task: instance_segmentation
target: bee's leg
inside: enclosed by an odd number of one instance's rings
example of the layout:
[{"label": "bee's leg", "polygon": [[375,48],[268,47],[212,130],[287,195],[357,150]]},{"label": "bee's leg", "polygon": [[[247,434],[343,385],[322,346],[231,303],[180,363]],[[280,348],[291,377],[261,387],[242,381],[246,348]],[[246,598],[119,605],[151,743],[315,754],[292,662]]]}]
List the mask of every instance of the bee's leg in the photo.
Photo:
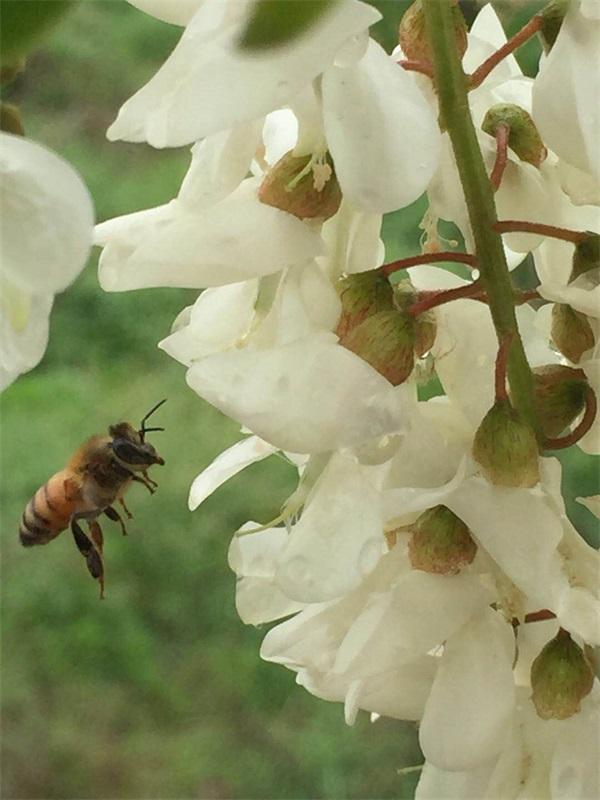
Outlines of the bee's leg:
[{"label": "bee's leg", "polygon": [[99,553],[102,555],[103,551],[103,535],[101,527],[97,520],[93,519],[94,520],[88,520],[88,525],[92,539]]},{"label": "bee's leg", "polygon": [[156,481],[149,477],[148,473],[145,469],[142,473],[142,474],[147,482],[151,485],[157,488],[159,484]]},{"label": "bee's leg", "polygon": [[123,535],[127,535],[127,531],[125,525],[122,518],[118,512],[113,508],[113,507],[109,506],[103,510],[104,512],[111,520],[119,523],[121,527]]},{"label": "bee's leg", "polygon": [[124,510],[126,514],[128,519],[132,519],[133,515],[128,508],[123,497],[119,495],[118,500],[118,501]]},{"label": "bee's leg", "polygon": [[148,489],[151,494],[152,494],[156,491],[155,490],[149,482],[148,482],[143,478],[137,475],[134,475],[131,480],[134,481],[141,483]]},{"label": "bee's leg", "polygon": [[104,571],[102,559],[98,551],[92,542],[83,531],[77,520],[74,517],[71,521],[71,528],[77,547],[84,557],[89,571],[93,578],[99,581],[100,587],[100,598],[104,599]]}]

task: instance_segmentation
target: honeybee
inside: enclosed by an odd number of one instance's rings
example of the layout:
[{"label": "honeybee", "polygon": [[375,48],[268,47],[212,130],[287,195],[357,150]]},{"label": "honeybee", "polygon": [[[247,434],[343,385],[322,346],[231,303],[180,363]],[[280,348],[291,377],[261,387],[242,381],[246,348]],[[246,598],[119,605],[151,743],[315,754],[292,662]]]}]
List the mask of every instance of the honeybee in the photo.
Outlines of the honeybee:
[{"label": "honeybee", "polygon": [[[70,526],[77,547],[84,557],[90,574],[99,582],[101,599],[104,594],[103,533],[97,518],[102,514],[120,524],[123,535],[127,533],[124,521],[112,504],[119,502],[128,518],[133,518],[122,497],[133,481],[141,483],[153,494],[158,484],[148,476],[147,469],[154,464],[164,465],[164,460],[145,439],[147,433],[165,429],[145,426],[146,421],[167,400],[162,400],[145,415],[138,431],[126,421],[109,426],[108,436],[96,435],[89,438],[70,458],[65,468],[53,475],[35,494],[26,506],[19,528],[20,541],[24,547],[47,544]],[[86,520],[91,538],[82,529],[79,520]]]}]

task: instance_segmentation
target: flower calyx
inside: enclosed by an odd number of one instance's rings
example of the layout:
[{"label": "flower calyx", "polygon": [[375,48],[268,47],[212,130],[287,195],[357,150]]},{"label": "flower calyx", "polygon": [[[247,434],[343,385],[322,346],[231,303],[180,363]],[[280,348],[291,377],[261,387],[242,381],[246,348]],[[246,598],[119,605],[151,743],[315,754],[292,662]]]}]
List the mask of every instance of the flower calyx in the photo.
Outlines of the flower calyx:
[{"label": "flower calyx", "polygon": [[368,317],[380,311],[394,309],[394,291],[387,278],[375,270],[362,273],[356,273],[342,278],[337,282],[336,287],[342,306],[342,312],[335,331],[343,345],[346,336]]},{"label": "flower calyx", "polygon": [[447,575],[454,575],[473,561],[478,548],[465,523],[444,505],[438,505],[421,514],[412,527],[412,534],[408,547],[408,553],[412,566],[416,569],[434,574]]},{"label": "flower calyx", "polygon": [[585,408],[588,385],[585,375],[582,370],[558,364],[552,364],[538,367],[533,370],[534,383],[534,401],[538,419],[545,437],[553,438],[558,436],[575,421]]},{"label": "flower calyx", "polygon": [[578,363],[584,353],[592,348],[595,343],[595,336],[591,325],[586,315],[565,304],[555,304],[552,310],[551,323],[551,339],[556,348],[573,363]]},{"label": "flower calyx", "polygon": [[495,137],[498,129],[502,125],[508,129],[508,145],[521,160],[531,164],[536,167],[540,166],[547,157],[547,150],[531,116],[526,110],[515,104],[509,103],[499,103],[489,108],[482,123],[482,130]]},{"label": "flower calyx", "polygon": [[396,387],[408,379],[414,367],[415,329],[415,321],[410,315],[398,310],[392,309],[377,312],[369,316],[347,334],[341,343],[368,363]]},{"label": "flower calyx", "polygon": [[539,12],[540,20],[540,27],[539,31],[542,42],[543,48],[546,54],[550,52],[556,40],[569,6],[570,0],[552,0]]},{"label": "flower calyx", "polygon": [[580,240],[575,246],[572,263],[572,271],[570,277],[570,283],[582,275],[591,271],[600,269],[600,235],[592,232],[586,232],[585,237]]},{"label": "flower calyx", "polygon": [[582,699],[591,692],[594,679],[593,665],[589,656],[571,637],[567,631],[560,629],[556,636],[545,645],[532,664],[531,673],[532,699],[538,716],[544,719],[566,719],[579,712]]},{"label": "flower calyx", "polygon": [[329,153],[297,156],[292,151],[288,151],[270,170],[264,178],[258,191],[258,198],[262,203],[276,207],[301,219],[310,219],[319,218],[325,220],[337,213],[342,199],[342,194],[335,173],[332,160]]},{"label": "flower calyx", "polygon": [[[422,0],[416,0],[407,10],[401,20],[398,32],[398,40],[406,58],[412,61],[429,63],[433,62],[430,44],[426,32]],[[454,1],[452,12],[455,39],[461,58],[466,51],[468,43],[466,22],[458,5]]]},{"label": "flower calyx", "polygon": [[489,482],[495,485],[514,488],[528,488],[537,484],[540,478],[539,467],[539,451],[535,433],[507,398],[499,398],[484,417],[475,435],[472,452],[474,458],[478,463]]}]

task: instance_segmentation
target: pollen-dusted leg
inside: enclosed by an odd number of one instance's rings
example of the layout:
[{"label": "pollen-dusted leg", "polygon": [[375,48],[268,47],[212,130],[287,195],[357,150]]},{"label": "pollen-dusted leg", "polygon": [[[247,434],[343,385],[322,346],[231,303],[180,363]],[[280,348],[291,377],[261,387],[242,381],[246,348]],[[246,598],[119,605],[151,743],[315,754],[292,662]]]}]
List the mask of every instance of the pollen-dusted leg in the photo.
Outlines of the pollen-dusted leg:
[{"label": "pollen-dusted leg", "polygon": [[124,521],[118,512],[113,507],[109,506],[103,510],[108,518],[114,521],[119,523],[121,527],[123,535],[126,536],[127,532]]},{"label": "pollen-dusted leg", "polygon": [[133,481],[138,482],[144,485],[149,491],[152,495],[155,491],[155,488],[146,480],[144,478],[137,475],[135,475],[130,479]]},{"label": "pollen-dusted leg", "polygon": [[126,514],[128,519],[132,519],[133,515],[128,508],[123,497],[119,495],[118,500],[118,501],[124,510]]},{"label": "pollen-dusted leg", "polygon": [[90,539],[88,538],[75,518],[71,519],[71,528],[77,547],[84,557],[89,571],[93,578],[99,581],[100,587],[100,598],[104,599],[104,571],[102,559],[100,554]]}]

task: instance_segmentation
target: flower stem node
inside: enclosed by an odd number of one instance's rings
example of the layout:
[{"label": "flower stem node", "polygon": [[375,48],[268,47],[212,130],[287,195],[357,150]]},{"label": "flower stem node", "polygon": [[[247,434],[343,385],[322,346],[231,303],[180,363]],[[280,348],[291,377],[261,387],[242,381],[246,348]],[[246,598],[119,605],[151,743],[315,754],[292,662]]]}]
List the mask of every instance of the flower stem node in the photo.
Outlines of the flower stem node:
[{"label": "flower stem node", "polygon": [[[430,44],[426,32],[422,0],[416,0],[407,10],[401,20],[398,32],[398,41],[407,59],[429,63],[433,62]],[[467,29],[464,17],[458,5],[454,4],[452,10],[455,40],[461,57],[465,54],[467,47]]]},{"label": "flower stem node", "polygon": [[495,485],[516,488],[531,487],[537,484],[540,478],[537,440],[531,428],[507,399],[498,399],[484,417],[475,435],[473,446],[473,456],[482,468],[487,479]]},{"label": "flower stem node", "polygon": [[411,316],[396,310],[385,310],[373,314],[351,330],[342,343],[346,347],[368,363],[395,386],[404,382],[410,375],[414,367],[415,323]]},{"label": "flower stem node", "polygon": [[596,270],[600,269],[600,235],[592,232],[587,232],[586,237],[576,244],[573,257],[570,281],[573,281],[582,275],[592,270]]},{"label": "flower stem node", "polygon": [[342,306],[342,312],[336,330],[342,344],[345,338],[351,331],[368,317],[380,311],[394,309],[394,291],[387,278],[376,271],[370,271],[363,273],[357,273],[341,279],[337,282],[336,287]]},{"label": "flower stem node", "polygon": [[449,575],[457,574],[462,568],[473,562],[477,550],[477,546],[464,522],[444,505],[438,505],[422,514],[413,525],[413,532],[408,546],[409,556],[412,566],[416,569],[434,574]]},{"label": "flower stem node", "polygon": [[498,103],[488,110],[482,124],[482,130],[494,137],[500,125],[505,125],[509,130],[508,145],[517,155],[521,160],[531,164],[536,167],[540,166],[547,157],[547,151],[533,120],[527,111],[516,104],[506,103]]},{"label": "flower stem node", "polygon": [[533,662],[531,672],[532,699],[539,717],[543,719],[566,719],[579,712],[581,701],[592,689],[594,678],[593,664],[588,656],[564,629],[560,629],[555,638],[547,643]]},{"label": "flower stem node", "polygon": [[547,53],[551,50],[556,40],[569,6],[570,0],[552,0],[540,11],[541,23],[539,32],[544,50]]},{"label": "flower stem node", "polygon": [[582,370],[558,364],[552,364],[539,367],[534,369],[534,397],[537,414],[545,437],[553,438],[558,436],[585,410],[585,401],[588,385]]},{"label": "flower stem node", "polygon": [[595,343],[595,337],[589,321],[585,315],[566,304],[555,304],[552,310],[551,335],[552,342],[561,353],[573,363],[578,363],[584,353],[593,347]]},{"label": "flower stem node", "polygon": [[329,219],[338,211],[342,198],[342,194],[333,167],[333,162],[329,154],[296,156],[290,151],[279,160],[266,175],[258,191],[258,198],[262,203],[276,207],[301,219],[320,218],[324,220]]}]

